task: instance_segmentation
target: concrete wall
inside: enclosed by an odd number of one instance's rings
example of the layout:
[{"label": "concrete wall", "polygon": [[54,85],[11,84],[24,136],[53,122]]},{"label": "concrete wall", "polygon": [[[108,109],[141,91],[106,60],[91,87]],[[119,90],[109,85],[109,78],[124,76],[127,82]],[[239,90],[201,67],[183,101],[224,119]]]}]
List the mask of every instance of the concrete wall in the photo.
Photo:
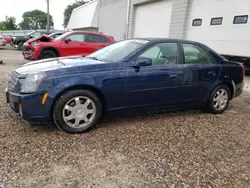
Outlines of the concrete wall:
[{"label": "concrete wall", "polygon": [[125,39],[126,18],[126,14],[127,0],[100,0],[100,4],[99,21],[99,32],[113,36],[115,40],[120,40]]},{"label": "concrete wall", "polygon": [[169,36],[172,38],[185,39],[187,34],[188,21],[189,17],[191,4],[191,0],[173,0],[172,18],[171,19],[170,32]]}]

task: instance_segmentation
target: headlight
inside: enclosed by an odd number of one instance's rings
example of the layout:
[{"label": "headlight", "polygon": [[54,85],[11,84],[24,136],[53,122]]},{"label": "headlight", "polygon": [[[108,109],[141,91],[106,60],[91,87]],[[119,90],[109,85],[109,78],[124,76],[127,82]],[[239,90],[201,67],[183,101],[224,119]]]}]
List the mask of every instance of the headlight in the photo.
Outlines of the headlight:
[{"label": "headlight", "polygon": [[25,79],[20,79],[20,81],[19,81],[21,85],[21,91],[19,92],[24,93],[32,93],[37,91],[41,83],[48,75],[46,73],[42,72],[33,74],[28,75]]},{"label": "headlight", "polygon": [[40,42],[38,41],[34,42],[32,42],[31,45],[34,46],[39,46],[40,44]]}]

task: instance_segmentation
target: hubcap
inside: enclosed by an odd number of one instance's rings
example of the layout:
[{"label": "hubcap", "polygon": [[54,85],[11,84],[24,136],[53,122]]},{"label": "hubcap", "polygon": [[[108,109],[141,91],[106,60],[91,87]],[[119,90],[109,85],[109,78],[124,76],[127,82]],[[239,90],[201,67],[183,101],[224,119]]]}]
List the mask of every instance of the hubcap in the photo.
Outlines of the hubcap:
[{"label": "hubcap", "polygon": [[226,106],[228,102],[229,97],[228,96],[228,92],[224,89],[219,89],[215,94],[213,98],[213,105],[216,110],[223,110]]},{"label": "hubcap", "polygon": [[94,103],[91,99],[87,97],[83,97],[79,96],[80,97],[76,97],[67,102],[63,110],[63,118],[66,124],[71,127],[74,128],[80,128],[87,127],[93,120],[96,114],[96,107]]}]

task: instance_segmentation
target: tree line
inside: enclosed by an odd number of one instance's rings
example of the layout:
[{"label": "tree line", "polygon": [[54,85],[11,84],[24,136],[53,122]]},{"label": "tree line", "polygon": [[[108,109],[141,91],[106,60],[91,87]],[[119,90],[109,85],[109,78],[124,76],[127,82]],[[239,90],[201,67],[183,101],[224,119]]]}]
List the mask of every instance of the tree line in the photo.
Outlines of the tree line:
[{"label": "tree line", "polygon": [[[0,30],[28,30],[45,29],[47,25],[47,13],[37,9],[34,10],[26,12],[24,12],[22,16],[22,20],[18,25],[16,22],[16,18],[11,16],[6,16],[5,20],[4,21],[0,21]],[[64,16],[63,26],[66,28],[73,10],[74,9],[88,2],[84,0],[76,0],[75,2],[71,4],[66,7],[63,14]],[[54,28],[54,24],[52,15],[50,15],[50,24],[52,30]]]}]

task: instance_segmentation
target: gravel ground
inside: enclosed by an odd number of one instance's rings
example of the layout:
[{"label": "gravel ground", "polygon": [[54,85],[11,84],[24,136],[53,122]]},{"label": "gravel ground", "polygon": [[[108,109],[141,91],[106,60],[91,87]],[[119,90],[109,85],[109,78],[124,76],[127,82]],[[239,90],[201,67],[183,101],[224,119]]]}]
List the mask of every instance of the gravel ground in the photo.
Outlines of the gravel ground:
[{"label": "gravel ground", "polygon": [[0,59],[5,60],[5,65],[0,65],[0,187],[37,188],[35,187],[52,188],[105,187],[109,188],[126,187],[176,187],[180,188],[217,187],[230,187],[245,188],[250,187],[250,94],[246,91],[238,98],[232,101],[227,111],[221,115],[205,114],[199,110],[185,111],[173,113],[149,113],[137,116],[123,115],[116,118],[109,117],[104,119],[97,128],[85,134],[71,135],[61,132],[51,126],[29,126],[16,116],[4,102],[3,91],[7,84],[10,73],[24,62],[20,52],[9,48],[0,48]]}]

